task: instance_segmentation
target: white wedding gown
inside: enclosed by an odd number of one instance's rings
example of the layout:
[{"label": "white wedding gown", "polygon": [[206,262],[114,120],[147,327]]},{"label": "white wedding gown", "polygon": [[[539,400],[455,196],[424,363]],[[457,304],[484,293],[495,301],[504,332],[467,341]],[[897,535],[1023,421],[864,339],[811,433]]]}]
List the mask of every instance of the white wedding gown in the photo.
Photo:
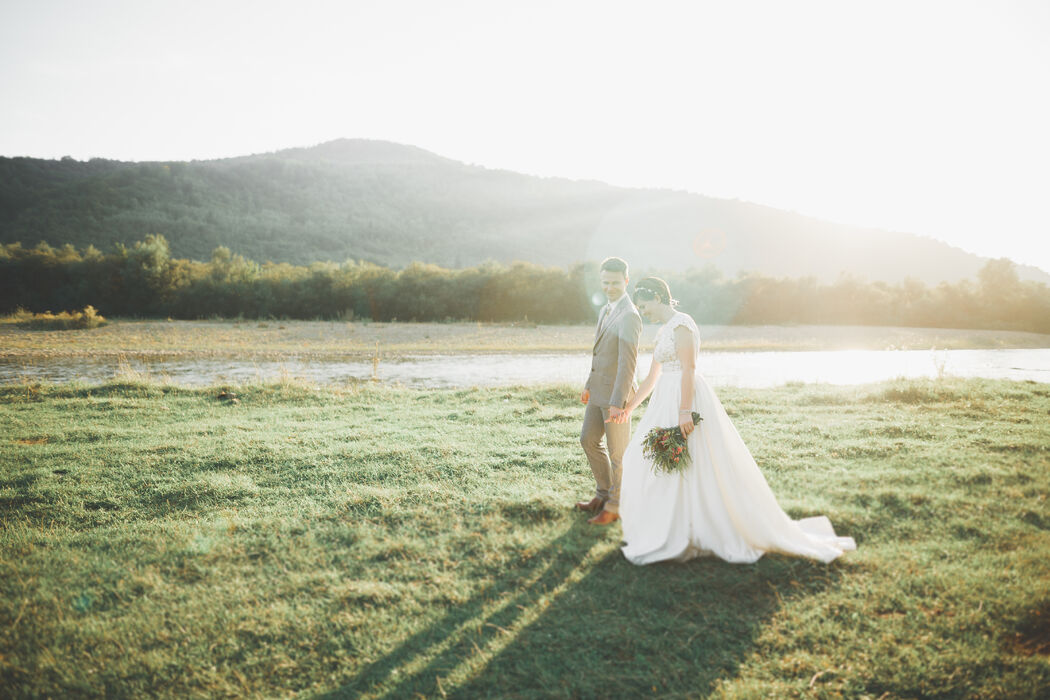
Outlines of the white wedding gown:
[{"label": "white wedding gown", "polygon": [[689,467],[676,474],[654,472],[650,461],[643,457],[642,440],[652,427],[666,428],[678,425],[681,393],[681,366],[675,351],[673,330],[683,325],[689,328],[699,349],[700,335],[692,317],[678,311],[657,332],[653,361],[661,362],[662,372],[623,458],[620,512],[625,544],[621,551],[635,565],[667,560],[683,561],[698,556],[715,555],[731,563],[753,563],[766,552],[778,552],[828,562],[857,547],[851,537],[837,537],[827,516],[812,517],[794,521],[781,509],[758,466],[708,383],[698,371],[695,376],[693,409],[704,418],[688,439]]}]

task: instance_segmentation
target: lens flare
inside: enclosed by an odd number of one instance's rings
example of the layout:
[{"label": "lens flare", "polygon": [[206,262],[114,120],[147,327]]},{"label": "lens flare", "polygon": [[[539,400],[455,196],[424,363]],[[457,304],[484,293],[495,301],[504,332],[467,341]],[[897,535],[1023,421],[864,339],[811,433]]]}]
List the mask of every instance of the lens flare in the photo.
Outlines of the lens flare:
[{"label": "lens flare", "polygon": [[719,230],[705,230],[698,233],[693,240],[693,250],[696,255],[703,259],[711,259],[716,257],[724,251],[726,246],[726,236],[724,232]]}]

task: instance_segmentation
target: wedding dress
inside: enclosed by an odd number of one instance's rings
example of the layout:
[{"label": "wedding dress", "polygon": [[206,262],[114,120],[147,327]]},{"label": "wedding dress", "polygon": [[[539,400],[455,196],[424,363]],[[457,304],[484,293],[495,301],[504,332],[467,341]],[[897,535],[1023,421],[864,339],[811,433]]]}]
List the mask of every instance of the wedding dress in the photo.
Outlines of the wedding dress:
[{"label": "wedding dress", "polygon": [[647,564],[664,560],[684,561],[697,556],[714,555],[733,563],[753,563],[766,552],[779,552],[828,562],[857,547],[851,537],[837,537],[827,516],[819,516],[794,521],[781,509],[765,479],[713,390],[698,370],[695,376],[693,408],[704,418],[688,438],[689,465],[683,471],[672,474],[653,471],[651,462],[643,456],[642,440],[653,427],[668,428],[679,424],[682,368],[675,350],[674,329],[684,325],[692,332],[697,350],[700,343],[698,328],[691,317],[678,311],[657,332],[653,358],[663,369],[645,411],[624,454],[620,509],[624,540],[623,553],[633,564]]}]

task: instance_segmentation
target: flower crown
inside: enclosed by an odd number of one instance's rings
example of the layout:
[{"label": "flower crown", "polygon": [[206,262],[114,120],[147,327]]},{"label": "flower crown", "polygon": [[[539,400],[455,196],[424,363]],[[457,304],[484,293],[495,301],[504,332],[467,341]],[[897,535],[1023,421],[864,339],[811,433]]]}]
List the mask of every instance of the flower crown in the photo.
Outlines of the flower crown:
[{"label": "flower crown", "polygon": [[635,296],[639,292],[643,291],[654,297],[662,303],[667,304],[672,307],[678,306],[679,302],[669,296],[669,289],[654,282],[653,282],[644,279],[637,284],[635,291]]}]

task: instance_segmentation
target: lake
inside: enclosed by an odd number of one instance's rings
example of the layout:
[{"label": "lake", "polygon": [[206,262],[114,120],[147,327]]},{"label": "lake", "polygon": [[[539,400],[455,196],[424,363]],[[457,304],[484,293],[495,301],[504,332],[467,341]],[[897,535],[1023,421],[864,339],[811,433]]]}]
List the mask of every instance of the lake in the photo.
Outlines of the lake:
[{"label": "lake", "polygon": [[[936,377],[940,375],[1027,380],[1050,383],[1050,349],[1036,349],[771,351],[753,352],[703,352],[697,367],[710,383],[717,386],[768,387],[793,382],[809,383],[856,384],[898,378]],[[304,360],[292,358],[279,361],[226,358],[192,358],[121,362],[66,357],[0,361],[0,384],[30,381],[102,383],[120,375],[136,374],[181,385],[200,386],[293,378],[316,383],[345,383],[374,378],[371,361]],[[552,383],[582,384],[589,370],[590,353],[473,353],[409,356],[396,360],[380,360],[374,376],[380,381],[405,384],[409,386],[443,388]],[[639,380],[648,371],[652,354],[642,353],[638,365]]]}]

